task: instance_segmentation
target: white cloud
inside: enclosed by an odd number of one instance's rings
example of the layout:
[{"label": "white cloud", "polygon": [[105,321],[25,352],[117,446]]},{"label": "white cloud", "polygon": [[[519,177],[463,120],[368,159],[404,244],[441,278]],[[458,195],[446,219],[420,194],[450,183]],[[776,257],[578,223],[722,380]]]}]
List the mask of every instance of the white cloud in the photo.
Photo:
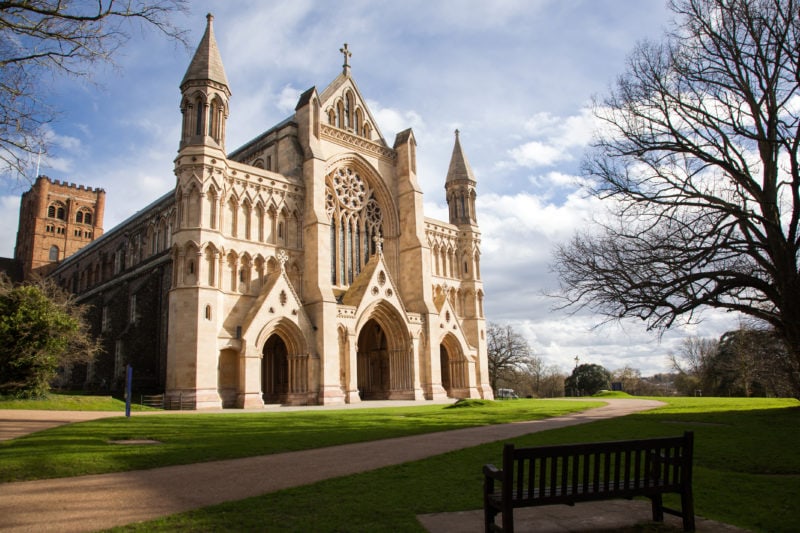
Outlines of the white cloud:
[{"label": "white cloud", "polygon": [[303,91],[295,88],[290,85],[285,85],[278,96],[277,103],[278,109],[285,113],[289,113],[293,112]]},{"label": "white cloud", "polygon": [[544,166],[551,166],[562,161],[569,160],[573,157],[561,147],[550,145],[537,141],[530,141],[509,151],[509,153],[516,164],[525,167],[534,168]]},{"label": "white cloud", "polygon": [[368,106],[379,127],[387,142],[391,145],[396,134],[409,128],[413,128],[416,136],[424,135],[425,123],[418,112],[411,110],[403,110],[387,107],[382,107],[378,102],[372,101],[368,101]]},{"label": "white cloud", "polygon": [[[17,228],[19,219],[20,196],[5,196],[0,196],[0,225],[5,228]],[[16,231],[5,231],[0,233],[0,256],[5,257],[12,257],[14,248],[16,244]]]}]

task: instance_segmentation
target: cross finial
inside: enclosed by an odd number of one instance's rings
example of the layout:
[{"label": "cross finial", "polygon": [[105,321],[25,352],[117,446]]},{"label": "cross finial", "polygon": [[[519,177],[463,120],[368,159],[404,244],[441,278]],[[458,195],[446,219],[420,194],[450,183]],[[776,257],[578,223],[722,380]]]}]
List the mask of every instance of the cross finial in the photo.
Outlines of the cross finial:
[{"label": "cross finial", "polygon": [[343,73],[349,76],[350,70],[349,58],[353,55],[349,50],[347,42],[343,46],[339,51],[344,55]]},{"label": "cross finial", "polygon": [[377,254],[382,255],[382,247],[384,239],[378,234],[372,237],[375,244],[376,252]]},{"label": "cross finial", "polygon": [[457,141],[459,138],[460,133],[459,129],[455,129],[455,135]]},{"label": "cross finial", "polygon": [[288,260],[289,259],[288,255],[285,250],[281,249],[276,255],[276,257],[280,264],[281,271],[285,271],[285,264]]}]

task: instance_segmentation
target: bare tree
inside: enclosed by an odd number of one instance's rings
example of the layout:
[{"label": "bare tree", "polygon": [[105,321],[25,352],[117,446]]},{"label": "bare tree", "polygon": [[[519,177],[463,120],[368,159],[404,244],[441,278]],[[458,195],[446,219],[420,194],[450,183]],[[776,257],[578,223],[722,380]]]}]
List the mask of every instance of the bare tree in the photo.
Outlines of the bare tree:
[{"label": "bare tree", "polygon": [[487,348],[490,384],[493,390],[497,391],[498,380],[504,377],[513,377],[514,372],[520,372],[534,358],[533,351],[525,338],[510,325],[502,326],[490,323],[487,328]]},{"label": "bare tree", "polygon": [[677,352],[668,354],[669,361],[673,369],[679,373],[676,379],[676,387],[683,395],[693,395],[698,391],[703,391],[707,394],[713,394],[716,389],[713,361],[718,350],[718,344],[717,340],[698,337],[687,337],[682,342]]},{"label": "bare tree", "polygon": [[47,104],[45,82],[49,77],[64,75],[81,78],[90,77],[92,67],[99,62],[110,62],[113,55],[129,38],[128,31],[135,28],[153,27],[169,37],[183,42],[183,32],[170,21],[172,13],[185,11],[185,0],[0,0],[0,173],[23,177],[34,155],[46,153],[47,145],[43,126],[53,120],[57,111]]},{"label": "bare tree", "polygon": [[595,113],[604,125],[585,161],[584,172],[595,184],[592,193],[609,201],[610,215],[595,226],[596,231],[581,233],[555,251],[554,269],[560,277],[566,306],[591,309],[610,318],[637,317],[661,332],[679,319],[691,320],[699,309],[706,306],[743,313],[771,325],[784,341],[790,356],[785,370],[792,382],[793,395],[800,398],[800,274],[797,267],[800,242],[800,18],[798,0],[676,0],[671,3],[677,23],[661,42],[640,43],[630,58],[628,68],[607,98],[596,104]]}]

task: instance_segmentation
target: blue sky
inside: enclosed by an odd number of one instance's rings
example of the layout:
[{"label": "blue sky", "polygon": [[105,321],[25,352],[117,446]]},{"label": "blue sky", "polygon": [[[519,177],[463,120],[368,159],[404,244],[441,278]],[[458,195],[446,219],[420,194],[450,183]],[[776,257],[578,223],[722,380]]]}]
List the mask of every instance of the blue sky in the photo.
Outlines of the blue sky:
[{"label": "blue sky", "polygon": [[[634,321],[595,328],[601,319],[586,313],[572,315],[552,309],[557,302],[542,295],[558,286],[548,267],[554,244],[567,239],[604,207],[581,192],[579,165],[594,128],[589,106],[593,96],[602,96],[625,69],[626,58],[639,40],[660,37],[672,18],[661,0],[438,0],[350,0],[190,1],[191,12],[178,22],[190,31],[188,50],[152,32],[134,32],[113,66],[99,69],[92,83],[57,79],[45,85],[54,105],[63,113],[51,126],[52,154],[41,161],[40,174],[107,190],[106,230],[174,187],[172,162],[177,150],[180,119],[178,86],[205,27],[205,13],[213,12],[215,33],[233,95],[227,129],[227,147],[229,152],[290,115],[301,92],[313,85],[322,90],[341,72],[343,42],[350,44],[352,74],[390,146],[397,132],[412,126],[418,142],[418,174],[429,216],[447,220],[443,186],[456,129],[478,181],[478,219],[482,233],[482,272],[487,296],[484,309],[488,320],[517,327],[547,364],[570,370],[576,357],[612,370],[628,365],[647,375],[668,370],[666,357],[686,335],[717,336],[738,324],[733,316],[708,311],[700,324],[675,328],[659,339]],[[19,197],[25,186],[0,179],[0,216],[7,227],[17,228]],[[14,231],[0,235],[0,256],[13,256]]]}]

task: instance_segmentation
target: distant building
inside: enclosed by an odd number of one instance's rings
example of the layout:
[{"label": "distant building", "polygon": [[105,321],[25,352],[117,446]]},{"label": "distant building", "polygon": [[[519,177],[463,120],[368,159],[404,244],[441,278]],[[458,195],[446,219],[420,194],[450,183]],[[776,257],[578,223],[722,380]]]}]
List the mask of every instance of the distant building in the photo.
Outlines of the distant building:
[{"label": "distant building", "polygon": [[90,242],[102,235],[105,192],[101,189],[93,189],[40,176],[29,190],[22,195],[20,206],[19,223],[14,257],[20,265],[22,275],[26,280],[36,275],[43,276],[51,272],[58,262],[74,254]]},{"label": "distant building", "polygon": [[[91,306],[93,331],[103,336],[107,353],[89,368],[74,369],[70,377],[75,384],[102,389],[120,387],[126,363],[133,365],[136,388],[165,392],[168,405],[181,402],[195,408],[261,406],[265,404],[338,404],[381,399],[493,398],[489,382],[480,262],[480,235],[475,211],[476,183],[457,134],[448,172],[443,181],[449,207],[448,222],[426,218],[416,172],[416,142],[411,129],[398,133],[391,147],[386,143],[351,74],[347,44],[342,73],[320,93],[314,86],[300,96],[294,114],[228,155],[224,149],[231,92],[209,18],[206,31],[180,85],[182,126],[175,166],[176,188],[99,238],[102,216],[102,191],[93,191],[95,203],[64,199],[64,218],[55,217],[52,224],[77,238],[77,212],[92,208],[92,240],[80,249],[72,242],[36,241],[39,232],[19,232],[37,253],[24,252],[41,262],[41,251],[56,245],[67,256],[49,274]],[[20,227],[42,223],[52,220],[27,210]],[[52,194],[37,204],[49,210]],[[52,262],[37,263],[29,268],[51,268]],[[29,244],[17,242],[19,253]]]}]

